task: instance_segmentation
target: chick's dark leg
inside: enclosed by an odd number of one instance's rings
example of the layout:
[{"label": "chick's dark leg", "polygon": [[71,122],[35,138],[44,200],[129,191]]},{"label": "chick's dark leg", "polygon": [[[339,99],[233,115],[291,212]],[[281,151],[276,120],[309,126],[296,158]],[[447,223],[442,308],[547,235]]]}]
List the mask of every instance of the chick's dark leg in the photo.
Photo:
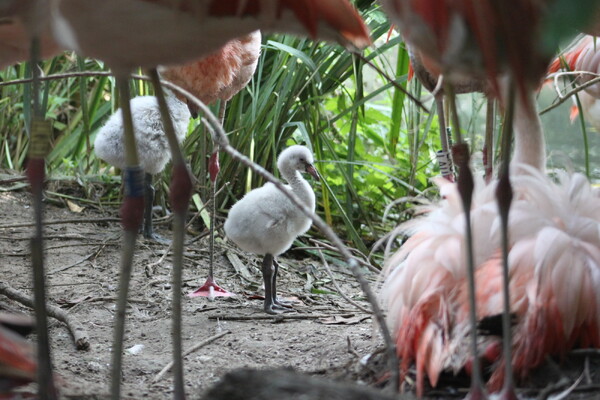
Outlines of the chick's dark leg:
[{"label": "chick's dark leg", "polygon": [[276,291],[277,291],[277,287],[276,282],[279,269],[279,264],[276,259],[273,259],[273,263],[274,269],[272,280],[272,286],[273,290],[272,295],[272,301],[276,306],[280,306],[277,308],[285,308],[289,309],[293,308],[292,306],[292,302],[282,300],[277,298]]},{"label": "chick's dark leg", "polygon": [[263,260],[262,270],[264,282],[265,289],[264,304],[264,311],[269,314],[277,314],[281,312],[276,309],[279,307],[274,304],[273,299],[275,295],[275,288],[273,287],[275,271],[273,261],[274,259],[272,254],[266,254]]},{"label": "chick's dark leg", "polygon": [[153,179],[153,175],[145,172],[144,179],[144,198],[145,204],[144,213],[143,234],[144,238],[152,240],[157,242],[166,244],[170,243],[170,241],[157,234],[153,233],[152,216],[152,212],[154,203],[155,193],[155,189],[152,184]]}]

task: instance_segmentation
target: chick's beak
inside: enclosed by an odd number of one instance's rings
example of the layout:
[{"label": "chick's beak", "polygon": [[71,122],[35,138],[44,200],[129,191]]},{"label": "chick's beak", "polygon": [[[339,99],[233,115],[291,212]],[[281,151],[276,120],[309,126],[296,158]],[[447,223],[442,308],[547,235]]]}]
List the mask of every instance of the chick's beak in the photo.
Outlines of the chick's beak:
[{"label": "chick's beak", "polygon": [[319,174],[315,168],[312,164],[307,163],[305,169],[305,171],[315,178],[317,180],[321,179],[320,178]]}]

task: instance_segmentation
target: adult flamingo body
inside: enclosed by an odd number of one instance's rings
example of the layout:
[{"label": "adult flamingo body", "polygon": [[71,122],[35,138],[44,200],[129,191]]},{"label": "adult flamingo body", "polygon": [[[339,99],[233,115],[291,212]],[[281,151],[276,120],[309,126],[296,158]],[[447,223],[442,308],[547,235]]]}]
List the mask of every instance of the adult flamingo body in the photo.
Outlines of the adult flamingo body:
[{"label": "adult flamingo body", "polygon": [[[504,103],[507,114],[503,138],[503,162],[496,190],[502,233],[501,237],[502,283],[501,297],[503,301],[502,329],[504,360],[512,360],[512,333],[510,317],[509,270],[509,213],[513,196],[513,190],[510,184],[509,166],[513,116],[531,128],[531,132],[523,130],[517,137],[515,161],[527,163],[542,172],[545,167],[545,147],[532,93],[545,72],[555,47],[550,39],[547,44],[543,33],[548,27],[546,23],[557,9],[553,6],[563,0],[549,1],[523,0],[510,1],[430,0],[381,0],[391,18],[399,27],[406,40],[420,51],[425,63],[444,76],[450,89],[457,80],[467,78],[488,79],[492,89],[491,93],[501,98]],[[462,153],[459,162],[460,175],[457,187],[462,198],[463,213],[465,224],[464,239],[468,285],[470,346],[473,363],[472,385],[470,395],[474,399],[486,398],[481,384],[482,378],[479,363],[476,328],[477,320],[476,253],[471,222],[473,179],[470,171],[466,146],[461,144]],[[513,381],[512,362],[505,363],[504,384],[500,398],[508,400],[516,398]],[[531,159],[522,156],[531,151],[537,158]],[[507,77],[507,85],[499,83],[502,77]],[[557,42],[560,35],[549,35]],[[426,362],[423,357],[416,364]]]},{"label": "adult flamingo body", "polygon": [[[531,167],[521,166],[528,173],[516,175],[513,179],[515,194],[510,216],[509,229],[510,237],[511,311],[513,318],[512,364],[517,378],[524,379],[549,356],[561,357],[575,347],[600,347],[600,304],[596,289],[600,283],[600,201],[583,175],[560,174],[558,184]],[[467,279],[464,263],[465,258],[463,213],[456,185],[438,177],[436,181],[445,200],[420,210],[427,214],[403,225],[402,231],[413,236],[386,262],[387,276],[382,293],[388,307],[389,323],[395,335],[404,374],[414,361],[417,369],[417,394],[423,395],[426,376],[435,387],[442,372],[457,373],[471,365],[472,357],[468,350],[468,333],[471,328],[468,318]],[[476,272],[477,318],[480,322],[502,314],[502,269],[499,244],[499,216],[494,196],[498,180],[486,185],[480,179],[477,184],[472,207]],[[493,392],[500,390],[504,379],[501,337],[495,334],[480,336],[478,344],[480,357],[490,372],[488,387]]]},{"label": "adult flamingo body", "polygon": [[119,67],[129,70],[138,66],[153,67],[157,65],[180,64],[216,51],[230,40],[258,30],[287,32],[322,39],[336,41],[342,44],[362,48],[370,43],[367,29],[354,8],[345,0],[234,0],[230,1],[212,0],[107,0],[100,2],[92,0],[51,0],[56,38],[67,47],[103,60],[113,68]]},{"label": "adult flamingo body", "polygon": [[[261,31],[255,31],[241,37],[233,39],[216,51],[209,55],[182,65],[162,68],[161,73],[164,78],[189,92],[206,104],[210,104],[218,100],[228,101],[248,84],[256,69],[260,53],[261,39]],[[181,99],[187,103],[187,99]]]},{"label": "adult flamingo body", "polygon": [[452,1],[420,0],[382,0],[382,4],[393,22],[397,23],[405,39],[422,53],[422,57],[434,72],[442,74],[449,80],[478,77],[489,79],[498,94],[499,92],[497,80],[500,73],[511,70],[521,90],[527,90],[530,84],[539,80],[544,72],[553,50],[540,45],[539,31],[544,8],[543,2],[528,0],[505,2],[482,1],[474,2],[467,0]]}]

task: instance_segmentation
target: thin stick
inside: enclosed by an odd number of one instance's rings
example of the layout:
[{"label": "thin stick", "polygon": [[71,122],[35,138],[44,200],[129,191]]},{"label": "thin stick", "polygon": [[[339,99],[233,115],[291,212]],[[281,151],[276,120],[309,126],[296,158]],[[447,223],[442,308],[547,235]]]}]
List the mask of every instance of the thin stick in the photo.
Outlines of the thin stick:
[{"label": "thin stick", "polygon": [[[66,325],[72,336],[76,346],[77,350],[87,350],[90,348],[89,337],[84,327],[75,319],[63,310],[60,308],[46,303],[46,311],[48,315],[58,320]],[[34,300],[21,292],[11,287],[7,284],[3,282],[0,282],[0,293],[10,299],[30,308],[34,309]]]},{"label": "thin stick", "polygon": [[165,134],[169,144],[174,171],[170,188],[170,199],[173,209],[173,239],[172,243],[173,251],[172,264],[172,329],[171,333],[174,370],[174,390],[173,399],[178,400],[186,399],[185,392],[182,350],[182,339],[181,335],[182,327],[182,278],[185,229],[188,206],[192,191],[191,177],[175,132],[158,73],[157,68],[149,70],[160,111]]},{"label": "thin stick", "polygon": [[86,261],[87,261],[98,254],[103,246],[100,246],[97,250],[85,256],[71,264],[57,268],[51,271],[48,271],[47,276],[61,272],[71,268],[80,264]]},{"label": "thin stick", "polygon": [[[353,257],[356,261],[367,268],[372,272],[378,274],[382,271],[368,262],[360,259],[356,257]],[[328,250],[335,251],[339,253],[339,249],[324,242],[314,239],[310,240],[318,246],[319,246]],[[366,259],[368,258],[358,250],[351,248],[348,250],[356,252]],[[309,250],[311,248],[298,248],[303,249]],[[314,250],[318,250],[317,246]]]},{"label": "thin stick", "polygon": [[[44,225],[57,225],[61,224],[84,223],[109,222],[118,222],[122,221],[118,218],[110,218],[100,218],[78,219],[67,219],[47,221],[44,222]],[[17,224],[8,224],[0,225],[0,229],[8,229],[26,227],[31,227],[35,226],[35,223],[19,223]]]},{"label": "thin stick", "polygon": [[[184,357],[211,343],[212,342],[226,335],[231,333],[231,331],[225,331],[210,337],[200,342],[188,349],[183,352],[182,356]],[[171,361],[152,379],[152,383],[156,383],[171,369],[173,365],[173,361]]]},{"label": "thin stick", "polygon": [[43,187],[45,175],[44,168],[50,137],[50,129],[44,118],[45,114],[40,105],[40,70],[38,65],[40,52],[40,39],[35,33],[31,41],[30,64],[33,82],[32,89],[32,117],[30,121],[30,136],[29,163],[27,170],[33,198],[34,210],[35,232],[31,240],[31,255],[32,275],[34,290],[34,301],[35,319],[38,336],[37,356],[38,360],[37,380],[38,386],[38,395],[41,400],[56,399],[57,395],[53,379],[52,364],[47,321],[46,309],[45,266],[43,232],[43,220],[44,208],[42,199],[43,195]]},{"label": "thin stick", "polygon": [[372,311],[365,308],[355,302],[343,293],[328,264],[320,248],[317,250],[324,266],[336,289],[339,295],[351,304],[360,310],[368,314],[372,314]]},{"label": "thin stick", "polygon": [[[125,320],[128,294],[132,271],[132,265],[135,248],[138,227],[131,227],[125,229],[122,240],[122,247],[120,265],[119,285],[113,336],[111,375],[111,400],[117,400],[121,398],[122,361],[123,345],[125,330]],[[133,127],[133,122],[131,113],[129,84],[126,76],[120,75],[117,80],[123,119],[126,165],[129,170],[129,182],[126,187],[128,192],[125,199],[125,203],[129,203],[133,200],[140,197],[141,191],[142,173],[139,167],[138,156]],[[123,222],[129,216],[123,215]]]},{"label": "thin stick", "polygon": [[[542,115],[556,108],[569,99],[573,95],[583,90],[600,82],[600,76],[589,81],[584,84],[580,85],[568,92],[563,95],[559,94],[559,100],[546,108],[540,111],[538,115]],[[563,73],[563,75],[573,74],[573,72],[569,73]],[[585,72],[581,71],[577,74],[582,74]]]},{"label": "thin stick", "polygon": [[355,316],[351,313],[337,314],[300,314],[302,315],[293,314],[289,315],[285,314],[270,315],[260,313],[262,314],[250,315],[212,315],[208,316],[208,320],[237,321],[244,321],[267,320],[272,320],[277,322],[285,320],[310,320],[326,318],[330,318],[335,316],[348,317]]},{"label": "thin stick", "polygon": [[[82,77],[96,77],[111,76],[115,76],[114,72],[106,71],[81,71],[79,72],[68,73],[54,74],[45,76],[41,76],[38,78],[40,82],[45,81],[64,79]],[[30,78],[26,78],[24,79],[20,79],[0,82],[0,87],[11,85],[32,83],[34,79]],[[132,74],[128,77],[134,79],[150,81],[150,77],[143,75]]]}]

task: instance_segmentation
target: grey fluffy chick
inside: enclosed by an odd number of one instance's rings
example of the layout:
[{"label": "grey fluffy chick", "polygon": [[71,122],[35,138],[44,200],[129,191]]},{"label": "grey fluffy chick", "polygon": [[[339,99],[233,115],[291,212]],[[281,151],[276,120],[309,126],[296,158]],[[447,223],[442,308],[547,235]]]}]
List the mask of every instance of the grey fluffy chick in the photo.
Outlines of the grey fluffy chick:
[{"label": "grey fluffy chick", "polygon": [[[171,154],[164,130],[156,96],[140,96],[134,98],[130,101],[140,166],[145,173],[145,205],[143,233],[144,237],[162,242],[166,241],[153,233],[151,216],[154,199],[154,189],[152,185],[152,177],[162,171],[171,158]],[[121,108],[113,114],[99,131],[96,137],[94,145],[96,155],[111,165],[123,169],[126,164],[123,138],[124,131]],[[181,143],[185,137],[191,115],[186,104],[181,101],[169,90],[165,90],[167,103],[178,140]]]},{"label": "grey fluffy chick", "polygon": [[[268,183],[263,186],[249,192],[231,208],[224,226],[226,236],[244,250],[258,254],[264,255],[262,272],[265,286],[265,294],[264,311],[270,314],[280,313],[288,305],[277,299],[276,294],[276,280],[278,269],[278,264],[274,258],[289,249],[296,237],[304,233],[310,228],[312,221],[306,216],[278,189],[272,183]],[[311,210],[315,211],[315,195],[309,183],[302,177],[301,172],[308,172],[316,179],[320,178],[313,164],[313,156],[308,148],[298,145],[294,145],[284,150],[279,156],[277,166],[282,176],[288,183],[287,187]]]}]

